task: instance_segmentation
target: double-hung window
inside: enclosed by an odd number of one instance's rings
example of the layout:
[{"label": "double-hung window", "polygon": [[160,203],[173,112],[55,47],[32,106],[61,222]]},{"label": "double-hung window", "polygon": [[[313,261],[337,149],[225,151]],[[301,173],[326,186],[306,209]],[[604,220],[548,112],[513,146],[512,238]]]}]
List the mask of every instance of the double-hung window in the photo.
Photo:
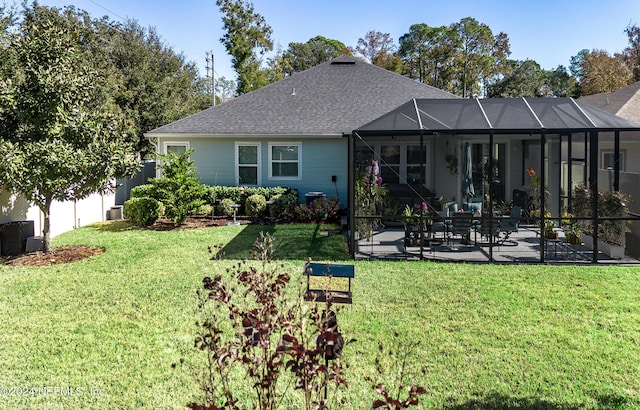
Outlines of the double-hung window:
[{"label": "double-hung window", "polygon": [[235,147],[235,155],[236,171],[235,176],[238,185],[243,185],[258,186],[261,184],[260,171],[260,142],[236,142]]},{"label": "double-hung window", "polygon": [[164,154],[172,153],[177,155],[181,155],[188,151],[190,147],[190,143],[188,141],[176,142],[172,142],[168,141],[163,144],[164,151],[163,149]]},{"label": "double-hung window", "polygon": [[422,175],[423,169],[427,175],[426,179],[428,182],[428,168],[426,166],[428,155],[429,145],[425,144],[422,148],[419,144],[390,142],[388,143],[382,143],[364,147],[356,147],[356,163],[360,166],[368,166],[374,159],[378,160],[383,183],[400,184],[414,184],[425,183]]},{"label": "double-hung window", "polygon": [[301,159],[302,143],[275,143],[269,143],[269,179],[293,180],[297,180],[301,178]]}]

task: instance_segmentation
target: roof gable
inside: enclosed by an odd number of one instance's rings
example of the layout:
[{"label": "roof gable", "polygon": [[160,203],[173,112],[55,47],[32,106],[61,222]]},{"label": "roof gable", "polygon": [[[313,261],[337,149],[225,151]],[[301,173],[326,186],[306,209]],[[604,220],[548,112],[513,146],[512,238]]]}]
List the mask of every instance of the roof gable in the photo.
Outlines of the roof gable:
[{"label": "roof gable", "polygon": [[297,135],[344,135],[386,113],[412,98],[458,98],[454,95],[383,69],[349,56],[341,56],[332,60],[221,104],[151,131],[146,135],[169,134],[210,135]]},{"label": "roof gable", "polygon": [[609,113],[619,116],[640,124],[640,82],[636,82],[621,89],[613,92],[603,93],[580,97],[579,101],[582,101]]}]

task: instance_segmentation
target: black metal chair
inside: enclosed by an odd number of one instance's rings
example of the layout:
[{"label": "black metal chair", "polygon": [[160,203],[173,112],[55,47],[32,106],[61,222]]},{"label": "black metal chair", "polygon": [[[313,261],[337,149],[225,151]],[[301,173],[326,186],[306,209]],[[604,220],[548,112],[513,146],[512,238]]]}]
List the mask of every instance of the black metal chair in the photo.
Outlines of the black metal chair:
[{"label": "black metal chair", "polygon": [[509,240],[511,243],[518,244],[514,241],[509,239],[510,233],[518,232],[518,228],[519,222],[522,216],[522,208],[519,206],[513,206],[510,212],[509,218],[503,219],[500,222],[500,232],[505,234],[501,241],[502,244]]},{"label": "black metal chair", "polygon": [[473,213],[468,211],[460,211],[462,212],[457,212],[451,215],[451,235],[454,237],[459,235],[463,244],[470,244],[470,234],[473,223]]},{"label": "black metal chair", "polygon": [[486,237],[486,241],[489,242],[491,237],[495,238],[494,239],[494,243],[498,243],[499,236],[500,232],[500,222],[495,219],[491,220],[491,216],[488,212],[484,211],[481,218],[478,231],[480,233],[481,239]]}]

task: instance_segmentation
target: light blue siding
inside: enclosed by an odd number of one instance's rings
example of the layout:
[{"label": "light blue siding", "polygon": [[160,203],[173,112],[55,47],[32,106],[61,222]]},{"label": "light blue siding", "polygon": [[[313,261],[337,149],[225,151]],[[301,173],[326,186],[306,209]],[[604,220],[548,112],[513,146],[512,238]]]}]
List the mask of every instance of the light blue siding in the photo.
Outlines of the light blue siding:
[{"label": "light blue siding", "polygon": [[[261,186],[284,186],[298,189],[301,203],[305,200],[305,192],[324,192],[328,199],[337,196],[344,207],[348,204],[347,190],[348,138],[325,139],[304,137],[287,139],[246,138],[238,139],[230,138],[176,137],[164,137],[159,139],[160,148],[167,141],[177,142],[182,141],[189,141],[191,147],[194,151],[191,156],[196,166],[201,183],[213,185],[235,186],[235,143],[259,142],[261,151]],[[294,180],[269,179],[269,142],[298,142],[302,144],[301,169],[301,178]],[[332,176],[336,176],[336,183],[332,183]]]}]

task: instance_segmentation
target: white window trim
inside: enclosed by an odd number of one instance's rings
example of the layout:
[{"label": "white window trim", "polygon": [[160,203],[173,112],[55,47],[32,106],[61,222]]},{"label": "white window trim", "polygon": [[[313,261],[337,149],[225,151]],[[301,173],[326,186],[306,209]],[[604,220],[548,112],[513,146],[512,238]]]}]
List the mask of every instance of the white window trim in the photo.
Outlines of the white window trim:
[{"label": "white window trim", "polygon": [[[261,176],[262,178],[261,165],[261,142],[252,142],[248,141],[246,142],[235,142],[235,157],[234,161],[235,163],[234,167],[235,173],[235,182],[237,186],[262,186]],[[253,146],[257,147],[257,185],[244,184],[240,182],[239,169],[240,166],[239,161],[239,146]]]},{"label": "white window trim", "polygon": [[[626,171],[626,166],[625,162],[626,158],[625,152],[626,151],[621,149],[619,152],[620,156],[620,169],[621,173]],[[608,169],[604,167],[605,158],[605,155],[611,155],[613,160],[613,158],[615,151],[613,150],[602,150],[601,153],[601,166],[599,166],[603,169]]]},{"label": "white window trim", "polygon": [[[190,148],[190,141],[162,141],[162,151],[159,153],[167,155],[169,146],[184,146],[187,152]],[[162,163],[162,161],[158,160],[156,166],[156,178],[160,178],[162,175],[162,170],[160,166]]]},{"label": "white window trim", "polygon": [[[417,143],[405,143],[401,152],[401,176],[403,176],[405,183],[410,184],[407,173],[409,166],[418,166],[423,165],[418,163],[408,163],[407,152],[407,146],[413,146],[418,147],[421,145]],[[425,161],[425,181],[422,183],[426,186],[429,186],[428,181],[430,181],[429,163],[430,153],[430,143],[425,141],[423,145],[425,157],[423,160]]]},{"label": "white window trim", "polygon": [[[302,180],[302,142],[268,142],[268,161],[269,175],[269,179],[274,180]],[[272,149],[275,146],[298,146],[298,175],[295,177],[289,177],[273,176],[273,171],[272,164],[273,166]]]},{"label": "white window trim", "polygon": [[[383,166],[381,159],[381,147],[384,145],[395,145],[400,147],[400,163],[396,164],[391,164],[391,166],[399,166],[399,184],[403,185],[407,185],[411,184],[408,180],[407,170],[409,166],[416,166],[421,164],[409,164],[407,161],[407,146],[420,146],[420,143],[408,142],[404,141],[400,142],[391,140],[389,141],[382,141],[373,145],[375,150],[375,158],[380,159],[380,166]],[[425,156],[425,186],[428,186],[430,179],[430,169],[429,165],[430,151],[430,142],[424,142]]]},{"label": "white window trim", "polygon": [[171,146],[184,146],[187,152],[190,148],[190,142],[188,141],[166,141],[164,142],[163,143],[163,149],[162,153],[164,154],[168,154],[168,147]]}]

